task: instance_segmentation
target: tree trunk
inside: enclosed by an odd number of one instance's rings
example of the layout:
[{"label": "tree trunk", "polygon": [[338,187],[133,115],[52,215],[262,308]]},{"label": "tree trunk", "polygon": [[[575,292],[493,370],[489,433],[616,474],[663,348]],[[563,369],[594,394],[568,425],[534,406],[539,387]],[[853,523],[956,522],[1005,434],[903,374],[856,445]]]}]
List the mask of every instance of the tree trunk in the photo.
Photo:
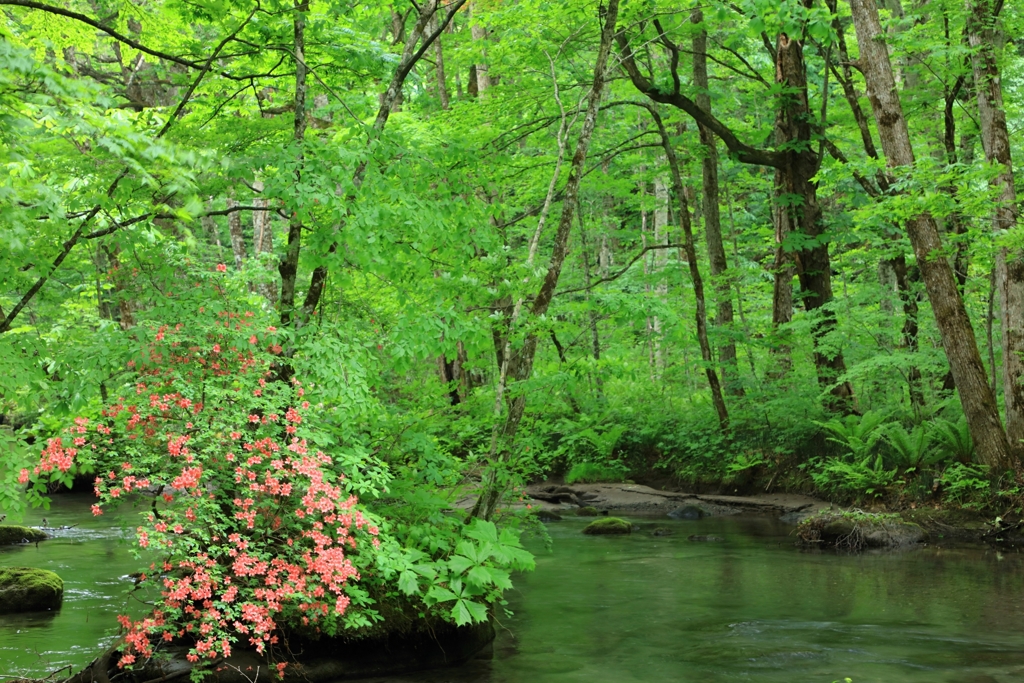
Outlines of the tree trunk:
[{"label": "tree trunk", "polygon": [[[995,52],[996,46],[1002,44],[1003,37],[995,25],[996,20],[989,0],[974,0],[968,24],[968,38],[972,51],[972,60],[981,135],[986,161],[999,169],[999,174],[990,182],[999,193],[994,215],[993,231],[999,236],[1016,227],[1018,216],[1009,137],[1001,87],[1001,80]],[[1019,461],[1024,453],[1024,326],[1024,255],[1017,249],[1002,247],[996,254],[996,286],[1000,300],[1000,319],[1002,335],[1002,377],[1006,418],[1006,432],[1014,459]]]},{"label": "tree trunk", "polygon": [[705,372],[712,395],[712,400],[723,432],[728,429],[729,421],[728,413],[718,376],[714,366],[710,344],[707,332],[707,318],[703,282],[699,269],[689,211],[679,163],[673,145],[662,120],[654,105],[648,109],[658,127],[671,174],[673,188],[678,204],[678,219],[683,232],[684,244],[682,257],[687,260],[689,273],[696,301],[695,312],[696,330]]},{"label": "tree trunk", "polygon": [[[705,234],[716,307],[715,325],[722,329],[724,342],[719,344],[719,364],[726,393],[741,397],[744,392],[738,378],[736,345],[732,338],[733,314],[733,305],[728,277],[728,267],[722,234],[719,201],[717,139],[710,129],[698,123],[699,138],[704,149],[702,160],[703,209]],[[692,40],[694,84],[698,90],[695,101],[702,110],[711,113],[706,52],[707,48],[707,32],[702,26]],[[699,26],[704,21],[702,12],[699,8],[691,11],[690,21]]]},{"label": "tree trunk", "polygon": [[817,183],[813,180],[819,169],[818,157],[812,148],[812,119],[808,104],[806,74],[801,41],[780,33],[776,46],[776,80],[787,92],[780,97],[775,126],[776,146],[785,153],[786,162],[776,170],[776,200],[780,207],[777,212],[783,239],[787,232],[799,232],[813,244],[796,250],[796,268],[805,310],[813,316],[811,329],[814,359],[819,385],[830,392],[829,408],[840,411],[851,410],[853,403],[853,389],[848,382],[838,380],[846,371],[842,351],[833,347],[836,316],[830,305],[833,299],[830,258],[827,244],[820,239],[824,231],[821,209],[817,197]]},{"label": "tree trunk", "polygon": [[[781,329],[792,321],[793,303],[792,281],[794,273],[792,258],[783,246],[790,231],[788,212],[779,202],[773,202],[772,211],[775,243],[772,269],[773,283],[772,308],[772,331],[775,338],[771,350],[774,362],[773,367],[767,374],[774,379],[782,379],[792,368],[791,348],[788,341],[783,341],[785,334],[788,338],[788,332]],[[776,170],[776,179],[780,174]]]},{"label": "tree trunk", "polygon": [[[901,299],[904,316],[904,324],[902,330],[902,347],[916,354],[919,348],[918,339],[918,296],[913,290],[912,283],[919,280],[919,273],[917,268],[908,268],[905,256],[902,254],[888,261],[895,275],[897,290]],[[924,395],[921,388],[921,373],[916,364],[909,367],[907,374],[908,389],[912,407],[918,410],[924,406]]]},{"label": "tree trunk", "polygon": [[[304,59],[305,33],[305,15],[309,10],[308,0],[301,0],[294,5],[293,36],[293,45],[295,70],[294,120],[292,137],[297,149],[298,158],[294,174],[294,181],[296,190],[301,185],[304,156],[302,152],[306,126],[307,67]],[[294,210],[289,225],[285,256],[279,266],[282,283],[280,301],[280,317],[282,326],[287,327],[292,319],[295,306],[295,289],[303,226],[301,219]]]},{"label": "tree trunk", "polygon": [[599,398],[603,396],[603,384],[600,372],[597,366],[600,360],[601,352],[597,311],[592,306],[591,279],[591,268],[589,247],[587,234],[583,219],[581,207],[577,207],[578,222],[581,236],[581,248],[584,271],[585,296],[588,307],[588,319],[591,336],[592,355],[595,362],[595,371],[593,375],[596,392]]},{"label": "tree trunk", "polygon": [[[562,211],[553,243],[547,272],[528,313],[536,318],[545,314],[555,293],[567,252],[569,237],[588,150],[596,123],[610,50],[615,34],[619,0],[608,0],[607,7],[601,9],[604,21],[594,71],[593,84],[587,100],[586,112],[571,164],[569,176],[562,194]],[[507,485],[503,480],[508,474],[502,471],[512,456],[512,443],[525,409],[526,395],[520,391],[508,398],[508,407],[503,427],[492,438],[490,465],[482,483],[480,494],[468,517],[490,519]],[[509,361],[510,374],[519,385],[530,377],[538,341],[537,333],[532,331],[527,334],[523,347]]]},{"label": "tree trunk", "polygon": [[[234,260],[237,271],[243,269],[246,252],[245,242],[241,222],[241,211],[235,211],[228,214],[228,221],[229,233]],[[233,209],[238,205],[233,197],[228,197],[226,201],[228,209]]]},{"label": "tree trunk", "polygon": [[[440,35],[434,44],[435,62],[435,72],[439,99],[442,110],[448,110],[450,105],[449,93],[448,93],[444,66],[443,51]],[[431,19],[429,25],[431,33],[437,30],[438,22],[435,14]]]},{"label": "tree trunk", "polygon": [[476,93],[480,98],[485,97],[488,90],[491,86],[491,80],[486,62],[486,50],[485,45],[487,32],[485,26],[477,19],[478,7],[476,3],[472,3],[470,10],[471,36],[473,41],[478,44],[478,48],[481,54],[481,58],[479,62],[474,65],[475,69]]},{"label": "tree trunk", "polygon": [[[267,199],[259,193],[253,200],[253,205],[263,210],[255,210],[252,215],[253,231],[253,253],[258,260],[261,254],[273,254],[273,233],[271,217]],[[277,286],[270,272],[257,283],[255,288],[267,301],[270,306],[274,306],[277,302]],[[262,181],[256,180],[253,186],[257,193],[262,192],[264,185]],[[268,270],[272,269],[268,265]]]},{"label": "tree trunk", "polygon": [[[663,178],[659,177],[654,179],[654,189],[656,204],[654,216],[653,245],[661,245],[668,243],[667,232],[669,219],[668,188]],[[660,379],[664,372],[665,366],[664,349],[662,343],[663,326],[659,316],[655,315],[651,317],[652,325],[652,351],[654,375],[656,379]],[[667,251],[663,249],[653,250],[651,271],[660,279],[666,263]],[[663,299],[667,293],[667,286],[662,282],[658,282],[653,289],[656,297]]]},{"label": "tree trunk", "polygon": [[[929,296],[972,437],[980,460],[991,467],[996,474],[1002,474],[1014,464],[1005,432],[1001,425],[995,398],[987,382],[973,330],[951,268],[942,251],[942,244],[935,221],[930,214],[923,213],[908,220],[906,227]],[[888,52],[874,0],[850,0],[860,52],[859,64],[864,76],[888,167],[892,169],[912,168],[915,161],[908,128],[899,99]]]}]

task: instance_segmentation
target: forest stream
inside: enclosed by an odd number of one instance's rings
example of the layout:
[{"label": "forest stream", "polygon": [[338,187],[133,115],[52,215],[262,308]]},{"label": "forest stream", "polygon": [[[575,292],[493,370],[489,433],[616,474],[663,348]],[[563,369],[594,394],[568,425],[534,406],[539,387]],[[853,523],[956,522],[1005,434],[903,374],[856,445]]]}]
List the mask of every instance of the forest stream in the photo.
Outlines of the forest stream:
[{"label": "forest stream", "polygon": [[[591,683],[755,681],[761,683],[824,682],[851,677],[855,683],[1008,683],[1024,677],[1024,557],[987,548],[920,548],[899,552],[848,554],[802,551],[793,546],[792,527],[767,516],[736,516],[683,521],[651,516],[630,518],[639,529],[629,536],[584,536],[585,519],[569,519],[547,525],[553,542],[550,552],[537,537],[527,544],[537,555],[537,570],[519,577],[508,597],[513,616],[501,618],[492,653],[459,668],[399,677],[366,679],[389,683],[512,683],[583,682]],[[94,518],[89,511],[91,496],[57,496],[50,511],[33,511],[27,523],[76,526],[40,544],[0,548],[0,566],[27,565],[51,569],[65,578],[66,596],[61,612],[0,616],[1,675],[43,676],[64,665],[79,669],[115,640],[111,627],[118,612],[143,613],[144,604],[124,597],[138,564],[121,538],[121,524],[135,516],[129,509]],[[687,540],[692,535],[721,537],[722,541],[698,542]],[[672,533],[654,537],[656,526]]]}]

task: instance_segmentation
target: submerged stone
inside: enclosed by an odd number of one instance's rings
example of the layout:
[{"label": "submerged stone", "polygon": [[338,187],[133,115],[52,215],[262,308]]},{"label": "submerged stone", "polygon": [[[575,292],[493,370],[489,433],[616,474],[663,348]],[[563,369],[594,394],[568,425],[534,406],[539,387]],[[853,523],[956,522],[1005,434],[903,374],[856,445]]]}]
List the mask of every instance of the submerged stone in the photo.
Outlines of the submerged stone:
[{"label": "submerged stone", "polygon": [[46,533],[37,529],[22,526],[12,525],[0,525],[0,545],[6,545],[37,542],[48,538]]},{"label": "submerged stone", "polygon": [[562,516],[551,510],[539,509],[532,514],[542,522],[553,522],[563,520]]},{"label": "submerged stone", "polygon": [[657,537],[672,535],[674,532],[670,529],[662,527],[657,527],[651,531],[651,535]]},{"label": "submerged stone", "polygon": [[701,519],[709,514],[704,508],[697,505],[687,504],[668,513],[668,516],[675,519],[688,519],[686,520]]},{"label": "submerged stone", "polygon": [[61,608],[63,594],[63,580],[56,574],[47,570],[22,567],[0,567],[0,614],[52,610]]},{"label": "submerged stone", "polygon": [[718,536],[709,535],[692,535],[688,537],[688,541],[697,542],[722,542],[726,539]]},{"label": "submerged stone", "polygon": [[633,528],[631,522],[614,517],[607,517],[590,522],[583,530],[583,534],[596,535],[604,535],[627,534],[632,533]]}]

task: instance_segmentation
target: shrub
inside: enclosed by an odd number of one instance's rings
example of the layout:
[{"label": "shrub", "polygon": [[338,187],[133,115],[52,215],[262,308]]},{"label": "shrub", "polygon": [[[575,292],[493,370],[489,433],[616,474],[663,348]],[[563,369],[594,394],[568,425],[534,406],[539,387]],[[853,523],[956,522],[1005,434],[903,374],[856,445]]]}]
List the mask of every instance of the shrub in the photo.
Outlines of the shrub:
[{"label": "shrub", "polygon": [[578,463],[572,466],[565,478],[568,484],[579,483],[622,482],[626,475],[626,468],[617,463],[602,464],[601,463]]},{"label": "shrub", "polygon": [[118,617],[126,634],[119,666],[128,666],[152,655],[155,641],[185,641],[191,662],[207,662],[229,654],[234,646],[253,647],[271,657],[284,632],[333,635],[345,629],[368,628],[382,619],[373,597],[387,596],[390,603],[412,604],[409,612],[463,624],[488,619],[488,609],[510,585],[509,571],[531,569],[533,557],[519,546],[518,533],[478,520],[468,525],[455,520],[421,539],[427,552],[407,543],[413,531],[400,529],[366,509],[355,494],[372,499],[384,493],[391,482],[389,470],[360,451],[339,446],[327,427],[330,411],[289,370],[281,354],[287,340],[275,327],[255,324],[255,315],[203,309],[187,324],[136,329],[141,349],[128,364],[128,379],[95,417],[81,417],[48,443],[34,467],[21,470],[18,481],[31,484],[30,500],[40,503],[49,483],[95,474],[96,514],[139,494],[153,498],[136,531],[137,544],[155,558],[141,582],[157,584],[161,595],[153,612],[139,621]]}]

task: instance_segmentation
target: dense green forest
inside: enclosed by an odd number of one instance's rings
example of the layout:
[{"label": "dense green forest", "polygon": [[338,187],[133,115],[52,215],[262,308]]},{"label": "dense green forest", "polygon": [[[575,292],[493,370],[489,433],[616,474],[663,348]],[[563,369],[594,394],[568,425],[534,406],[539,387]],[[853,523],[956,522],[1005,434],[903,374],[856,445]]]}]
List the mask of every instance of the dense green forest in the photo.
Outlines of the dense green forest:
[{"label": "dense green forest", "polygon": [[352,3],[323,0],[0,0],[0,236],[0,508],[15,516],[62,486],[95,488],[97,516],[139,491],[150,495],[137,530],[139,545],[166,558],[160,610],[137,621],[126,618],[123,666],[148,657],[155,643],[196,628],[190,658],[225,656],[233,643],[272,644],[278,628],[367,633],[415,621],[481,623],[502,603],[512,574],[534,565],[518,537],[539,524],[522,503],[524,485],[540,481],[626,481],[720,493],[799,492],[865,506],[965,505],[1006,514],[1024,501],[1024,255],[1011,157],[1020,155],[1023,14],[1003,1],[742,0],[691,5],[659,0],[434,0]]}]

